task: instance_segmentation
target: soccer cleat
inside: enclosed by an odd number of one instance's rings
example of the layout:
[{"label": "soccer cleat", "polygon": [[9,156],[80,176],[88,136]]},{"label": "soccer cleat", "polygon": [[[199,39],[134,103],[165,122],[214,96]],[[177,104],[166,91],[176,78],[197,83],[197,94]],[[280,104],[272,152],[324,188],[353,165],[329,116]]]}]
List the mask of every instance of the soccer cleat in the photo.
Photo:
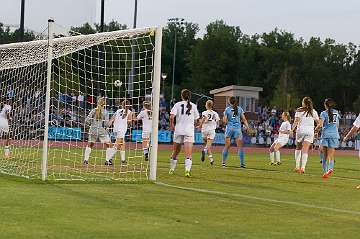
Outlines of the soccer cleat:
[{"label": "soccer cleat", "polygon": [[272,166],[276,164],[272,162],[270,162],[270,163],[268,164]]},{"label": "soccer cleat", "polygon": [[305,173],[305,169],[300,169],[299,172],[300,174],[304,174]]},{"label": "soccer cleat", "polygon": [[170,169],[169,171],[169,175],[173,175],[175,171],[174,169]]},{"label": "soccer cleat", "polygon": [[147,153],[143,155],[145,156],[144,157],[145,161],[148,161],[149,159],[149,154]]},{"label": "soccer cleat", "polygon": [[210,165],[214,165],[214,161],[210,161]]},{"label": "soccer cleat", "polygon": [[120,162],[122,163],[120,164],[122,164],[126,165],[127,163],[127,161],[125,160]]},{"label": "soccer cleat", "polygon": [[201,161],[204,162],[205,158],[205,152],[203,149],[201,152]]},{"label": "soccer cleat", "polygon": [[84,160],[83,163],[84,166],[86,166],[90,163],[88,161]]},{"label": "soccer cleat", "polygon": [[281,165],[281,162],[276,162],[276,165]]},{"label": "soccer cleat", "polygon": [[191,176],[190,171],[185,171],[185,177],[186,177],[190,178]]},{"label": "soccer cleat", "polygon": [[246,166],[247,165],[244,164],[240,165],[240,168],[246,168]]},{"label": "soccer cleat", "polygon": [[294,172],[299,173],[300,173],[300,169],[298,168],[296,168],[295,167]]},{"label": "soccer cleat", "polygon": [[111,160],[107,161],[106,160],[104,164],[107,166],[112,166],[113,164]]},{"label": "soccer cleat", "polygon": [[328,177],[333,173],[333,169],[329,169],[325,174],[327,178]]},{"label": "soccer cleat", "polygon": [[226,164],[224,163],[222,163],[222,167],[225,168],[226,168]]},{"label": "soccer cleat", "polygon": [[6,160],[10,160],[11,159],[11,155],[10,154],[8,155],[4,155],[4,159]]}]

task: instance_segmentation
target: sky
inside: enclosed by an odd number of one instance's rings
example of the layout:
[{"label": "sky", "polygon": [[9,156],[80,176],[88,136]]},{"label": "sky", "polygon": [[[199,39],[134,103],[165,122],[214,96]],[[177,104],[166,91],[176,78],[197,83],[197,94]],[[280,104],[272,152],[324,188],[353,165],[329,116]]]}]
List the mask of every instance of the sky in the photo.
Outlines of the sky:
[{"label": "sky", "polygon": [[[298,37],[303,37],[306,41],[312,36],[327,38],[332,38],[339,42],[344,43],[352,42],[356,44],[360,44],[360,32],[357,28],[357,24],[360,20],[360,0],[354,0],[235,0],[138,0],[138,27],[165,25],[168,18],[180,17],[200,25],[200,35],[205,33],[205,27],[210,22],[221,18],[229,25],[239,26],[244,33],[249,34],[268,32],[276,28],[292,32]],[[100,21],[100,0],[26,0],[25,28],[41,33],[46,27],[48,17],[53,17],[57,24],[66,27],[81,25],[85,22],[95,23]],[[108,22],[113,19],[132,27],[133,20],[134,0],[105,0],[105,21]],[[0,22],[7,24],[18,24],[20,13],[20,0],[0,0]]]}]

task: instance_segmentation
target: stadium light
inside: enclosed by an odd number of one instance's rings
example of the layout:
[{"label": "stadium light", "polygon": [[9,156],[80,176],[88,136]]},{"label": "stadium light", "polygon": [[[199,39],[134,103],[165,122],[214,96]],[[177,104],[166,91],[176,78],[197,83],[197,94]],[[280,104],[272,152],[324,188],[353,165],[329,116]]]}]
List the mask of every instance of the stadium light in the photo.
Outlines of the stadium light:
[{"label": "stadium light", "polygon": [[174,36],[174,43],[173,60],[172,79],[171,96],[171,100],[173,100],[174,96],[174,89],[175,75],[176,61],[176,57],[177,39],[177,33],[178,29],[184,30],[185,21],[184,23],[185,19],[183,18],[169,18],[168,21],[168,23],[172,23],[175,25]]},{"label": "stadium light", "polygon": [[161,75],[163,82],[162,80],[163,85],[162,89],[163,87],[163,96],[165,96],[165,81],[167,77],[167,73],[162,73]]},{"label": "stadium light", "polygon": [[101,0],[101,16],[100,31],[103,32],[104,32],[104,10],[105,0]]}]

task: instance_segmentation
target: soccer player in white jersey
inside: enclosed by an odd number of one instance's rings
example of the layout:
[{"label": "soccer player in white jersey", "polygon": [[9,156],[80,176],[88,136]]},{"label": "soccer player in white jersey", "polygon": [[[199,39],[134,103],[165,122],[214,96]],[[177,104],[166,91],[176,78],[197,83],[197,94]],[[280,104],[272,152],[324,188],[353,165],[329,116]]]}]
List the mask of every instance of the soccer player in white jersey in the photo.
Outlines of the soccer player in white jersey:
[{"label": "soccer player in white jersey", "polygon": [[[344,142],[348,141],[351,137],[359,131],[360,127],[360,113],[357,118],[355,120],[353,124],[353,126],[343,139]],[[360,160],[360,148],[359,151],[358,156]],[[360,185],[359,186],[358,184],[357,189],[360,189]]]},{"label": "soccer player in white jersey", "polygon": [[142,144],[145,161],[148,161],[149,155],[149,145],[152,128],[152,118],[151,103],[148,101],[144,101],[143,104],[143,110],[138,114],[137,119],[142,121]]},{"label": "soccer player in white jersey", "polygon": [[289,112],[283,112],[281,116],[282,121],[283,121],[279,129],[279,133],[278,137],[271,146],[269,152],[270,150],[270,164],[273,165],[279,165],[281,164],[280,153],[279,149],[288,144],[289,138],[291,131],[290,116]]},{"label": "soccer player in white jersey", "polygon": [[[185,156],[185,177],[191,177],[190,173],[192,164],[192,151],[194,140],[194,128],[199,118],[199,113],[197,107],[194,103],[190,102],[191,94],[189,90],[183,89],[181,92],[182,101],[176,103],[173,107],[170,113],[170,129],[174,130],[173,143],[173,150],[170,161],[170,169],[169,174],[174,174],[177,162],[177,157],[181,149],[181,145],[184,144]],[[176,117],[176,125],[173,124]]]},{"label": "soccer player in white jersey", "polygon": [[298,108],[295,115],[295,120],[293,126],[293,132],[296,128],[296,140],[295,161],[296,165],[294,170],[299,173],[305,173],[306,163],[307,165],[309,147],[313,143],[315,134],[314,131],[315,127],[315,123],[319,125],[319,117],[317,112],[313,108],[313,103],[311,97],[304,97],[302,101],[302,107]]},{"label": "soccer player in white jersey", "polygon": [[218,113],[212,110],[213,108],[213,102],[212,100],[208,100],[205,105],[206,109],[206,111],[202,112],[202,117],[200,122],[202,135],[205,145],[204,149],[202,150],[201,161],[205,161],[205,155],[208,154],[208,157],[211,165],[213,165],[214,161],[211,148],[213,140],[214,140],[216,132],[215,131],[218,126],[218,124],[220,120]]},{"label": "soccer player in white jersey", "polygon": [[111,165],[111,161],[109,161],[111,158],[111,141],[109,136],[109,132],[105,129],[108,125],[109,121],[109,117],[108,113],[105,108],[106,101],[104,97],[100,97],[97,103],[97,107],[91,111],[85,120],[85,124],[90,124],[88,140],[88,144],[85,149],[84,156],[84,162],[83,160],[84,165],[88,165],[90,155],[93,147],[96,141],[100,139],[100,142],[105,144],[107,148],[106,151],[106,158],[105,165]]},{"label": "soccer player in white jersey", "polygon": [[1,138],[5,138],[4,157],[5,159],[9,159],[11,157],[10,144],[10,137],[9,122],[11,119],[10,115],[12,108],[10,105],[3,102],[1,102],[0,121],[0,136]]},{"label": "soccer player in white jersey", "polygon": [[128,125],[132,123],[132,121],[134,118],[133,113],[130,109],[130,103],[128,100],[124,100],[121,104],[120,107],[115,113],[112,117],[110,121],[109,126],[113,125],[113,130],[115,134],[116,140],[111,157],[112,159],[114,155],[115,155],[117,150],[120,150],[120,158],[122,163],[126,163],[125,146],[125,136],[128,129]]}]

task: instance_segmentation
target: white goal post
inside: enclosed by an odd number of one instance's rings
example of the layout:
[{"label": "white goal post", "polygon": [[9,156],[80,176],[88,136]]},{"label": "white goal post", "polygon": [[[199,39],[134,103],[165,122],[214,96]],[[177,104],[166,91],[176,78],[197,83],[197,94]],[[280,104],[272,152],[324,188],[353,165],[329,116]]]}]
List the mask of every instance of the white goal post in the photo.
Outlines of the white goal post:
[{"label": "white goal post", "polygon": [[[0,173],[35,179],[50,180],[82,180],[86,181],[113,180],[125,181],[156,180],[161,69],[162,27],[125,30],[101,33],[63,37],[56,37],[53,32],[54,20],[48,20],[48,40],[44,40],[0,45],[0,110],[11,108],[8,114],[4,116],[8,130],[0,124]],[[152,126],[151,133],[145,127],[144,119],[138,117],[141,111],[146,111],[146,115]],[[118,131],[116,124],[118,118],[126,128]],[[10,148],[10,156],[5,155]]]}]

